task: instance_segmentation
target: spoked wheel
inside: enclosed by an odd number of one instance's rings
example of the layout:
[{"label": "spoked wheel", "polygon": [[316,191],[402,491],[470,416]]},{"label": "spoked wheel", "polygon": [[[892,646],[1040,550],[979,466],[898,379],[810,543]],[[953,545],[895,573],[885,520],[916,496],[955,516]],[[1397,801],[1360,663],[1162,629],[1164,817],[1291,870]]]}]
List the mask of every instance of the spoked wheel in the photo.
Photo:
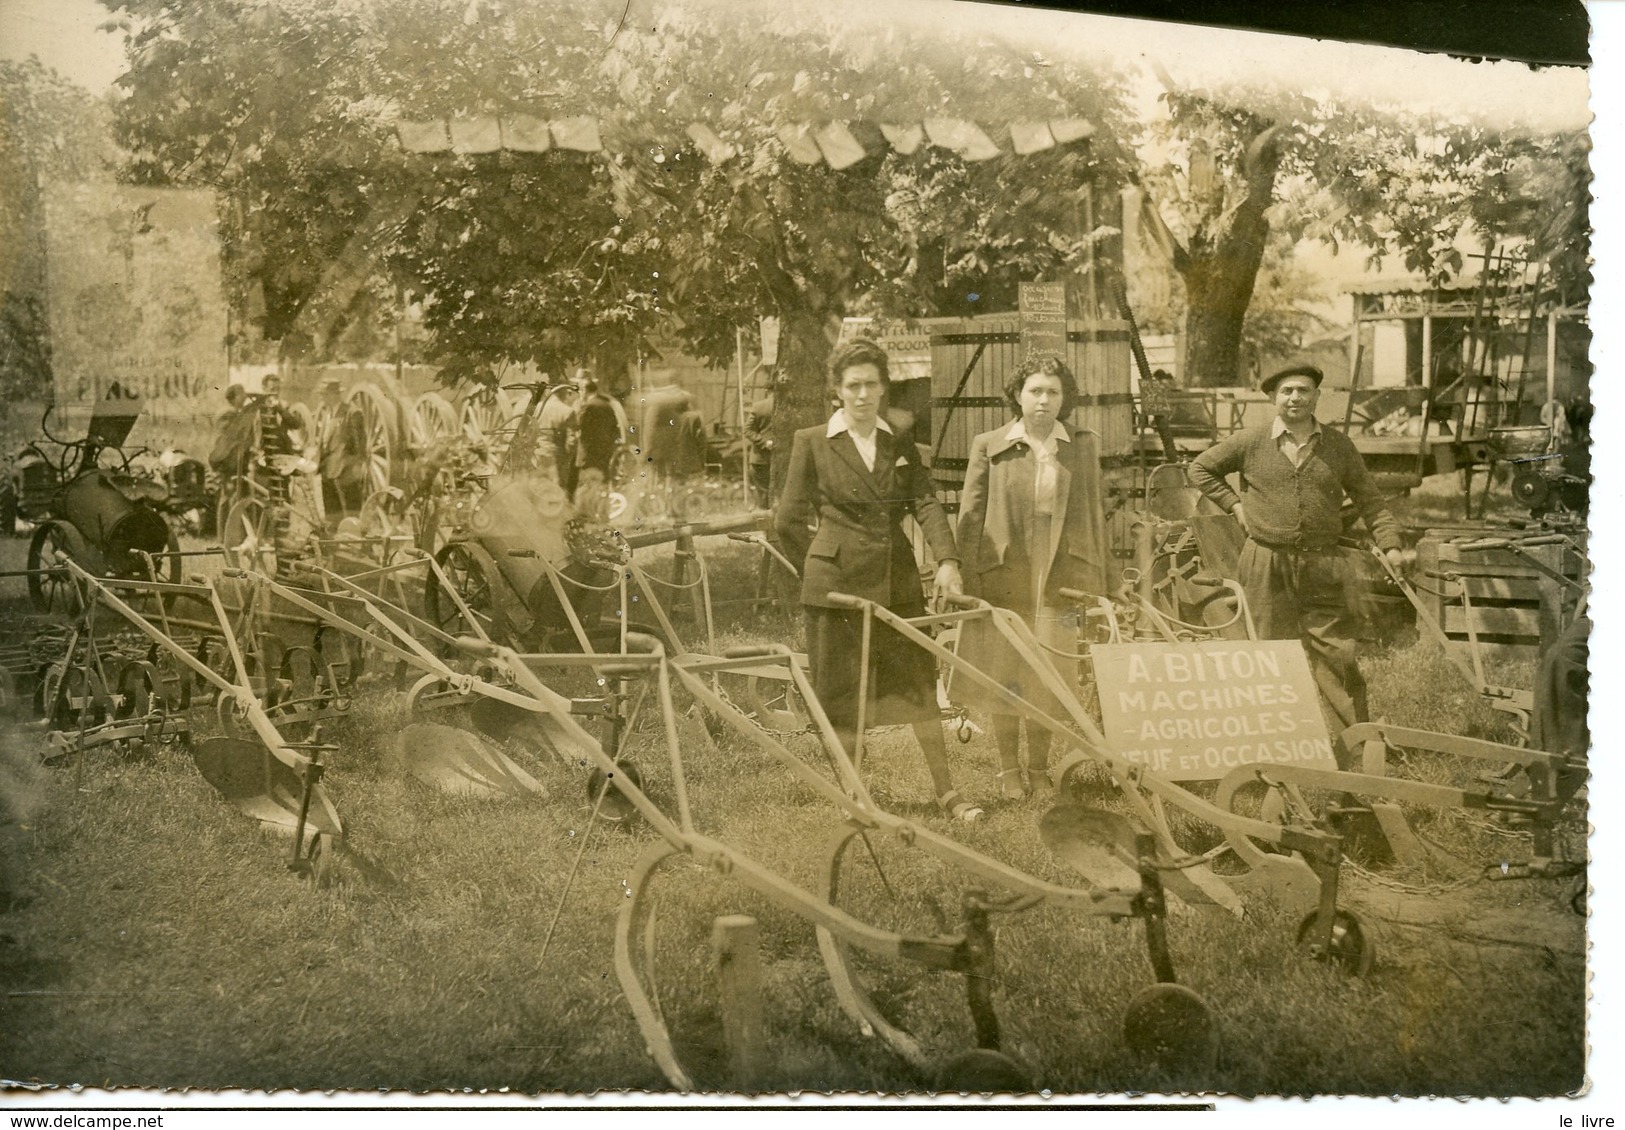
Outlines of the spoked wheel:
[{"label": "spoked wheel", "polygon": [[80,558],[83,552],[82,541],[77,531],[64,521],[48,520],[39,525],[32,536],[28,550],[27,567],[31,572],[27,579],[28,590],[32,603],[38,611],[72,616],[79,614],[82,604],[77,584],[63,567],[66,562]]},{"label": "spoked wheel", "polygon": [[229,507],[219,525],[219,538],[224,551],[225,564],[233,568],[254,568],[275,574],[275,540],[271,529],[272,511],[266,502],[256,497],[239,498]]},{"label": "spoked wheel", "polygon": [[495,561],[485,549],[476,543],[459,541],[446,546],[437,556],[437,560],[455,592],[474,619],[472,626],[453,596],[446,592],[437,577],[432,575],[428,578],[425,595],[427,619],[443,631],[453,636],[474,634],[475,625],[495,642],[506,642],[507,626],[497,604],[497,586],[501,583]]},{"label": "spoked wheel", "polygon": [[347,398],[347,404],[359,417],[363,449],[362,453],[364,490],[368,495],[385,490],[390,486],[395,465],[398,442],[396,419],[396,405],[375,386],[369,383],[360,385],[353,389]]},{"label": "spoked wheel", "polygon": [[1369,974],[1374,966],[1377,946],[1376,941],[1362,919],[1349,910],[1339,909],[1335,912],[1329,943],[1322,938],[1317,927],[1318,913],[1311,913],[1300,924],[1296,939],[1299,950],[1318,960],[1327,961],[1354,975],[1363,977]]},{"label": "spoked wheel", "polygon": [[464,434],[473,443],[486,446],[494,459],[504,451],[511,436],[515,406],[505,390],[480,386],[466,396],[462,404],[461,421]]},{"label": "spoked wheel", "polygon": [[444,397],[435,392],[428,392],[417,398],[413,405],[412,414],[413,444],[420,453],[439,442],[460,434],[460,424],[456,411]]}]

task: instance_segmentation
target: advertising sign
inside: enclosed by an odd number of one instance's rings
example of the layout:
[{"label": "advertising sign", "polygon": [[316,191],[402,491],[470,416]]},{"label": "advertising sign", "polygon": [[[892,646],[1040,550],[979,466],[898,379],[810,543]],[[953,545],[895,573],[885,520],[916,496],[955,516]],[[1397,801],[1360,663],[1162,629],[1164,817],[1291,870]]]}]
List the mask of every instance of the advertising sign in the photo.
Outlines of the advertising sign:
[{"label": "advertising sign", "polygon": [[1109,748],[1120,756],[1181,781],[1217,779],[1243,764],[1291,764],[1336,769],[1332,747],[1303,645],[1297,640],[1224,640],[1187,643],[1144,643],[1095,646],[1091,649]]},{"label": "advertising sign", "polygon": [[81,417],[106,401],[110,391],[142,403],[143,412],[156,418],[208,417],[219,411],[228,368],[226,308],[222,290],[219,241],[213,196],[205,192],[94,183],[51,185],[46,194],[46,245],[55,406]]},{"label": "advertising sign", "polygon": [[1022,356],[1028,356],[1036,352],[1055,353],[1064,357],[1066,353],[1067,286],[1064,282],[1024,283],[1019,284],[1019,328]]}]

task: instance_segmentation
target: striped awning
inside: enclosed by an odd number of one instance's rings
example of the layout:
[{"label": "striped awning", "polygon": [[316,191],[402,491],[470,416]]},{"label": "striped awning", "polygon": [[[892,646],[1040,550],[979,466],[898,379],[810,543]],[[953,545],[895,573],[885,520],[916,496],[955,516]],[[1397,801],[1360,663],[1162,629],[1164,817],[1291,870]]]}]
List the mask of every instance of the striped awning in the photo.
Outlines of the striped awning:
[{"label": "striped awning", "polygon": [[[966,119],[935,118],[913,123],[801,123],[781,128],[776,135],[791,159],[806,165],[825,164],[837,170],[856,164],[884,145],[906,156],[926,145],[951,151],[970,161],[988,160],[1010,152],[1024,156],[1089,139],[1095,127],[1085,119],[1014,120],[993,131]],[[397,122],[397,136],[403,151],[424,154],[481,154],[499,151],[544,152],[551,148],[594,153],[605,150],[599,119],[588,115],[546,120],[535,116],[517,115],[510,117],[469,117]],[[742,149],[705,122],[694,122],[685,129],[686,141],[715,165],[738,157]]]}]

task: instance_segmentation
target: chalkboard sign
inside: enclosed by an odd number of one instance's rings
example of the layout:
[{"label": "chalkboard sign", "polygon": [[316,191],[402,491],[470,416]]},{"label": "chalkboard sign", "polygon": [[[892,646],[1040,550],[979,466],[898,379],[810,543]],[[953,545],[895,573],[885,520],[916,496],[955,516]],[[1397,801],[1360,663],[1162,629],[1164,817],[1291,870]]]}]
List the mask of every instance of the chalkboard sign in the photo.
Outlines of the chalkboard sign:
[{"label": "chalkboard sign", "polygon": [[1204,642],[1097,645],[1091,649],[1110,751],[1179,781],[1217,779],[1243,764],[1294,764],[1336,769],[1332,746],[1302,643],[1295,640],[1225,640]]},{"label": "chalkboard sign", "polygon": [[1067,303],[1067,288],[1064,282],[1024,283],[1019,285],[1019,331],[1023,358],[1036,352],[1053,353],[1063,357],[1067,354],[1066,325]]}]

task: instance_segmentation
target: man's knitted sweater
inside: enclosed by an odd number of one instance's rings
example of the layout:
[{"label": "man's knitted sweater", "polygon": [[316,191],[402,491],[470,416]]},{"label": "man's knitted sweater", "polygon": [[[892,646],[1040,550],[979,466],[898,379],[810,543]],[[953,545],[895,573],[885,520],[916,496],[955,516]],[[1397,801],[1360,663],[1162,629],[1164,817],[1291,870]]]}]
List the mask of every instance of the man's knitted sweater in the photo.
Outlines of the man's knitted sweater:
[{"label": "man's knitted sweater", "polygon": [[[1345,495],[1352,500],[1380,549],[1401,548],[1399,530],[1352,440],[1341,433],[1322,427],[1298,467],[1282,452],[1269,424],[1234,434],[1204,451],[1190,466],[1190,481],[1227,514],[1244,501],[1249,533],[1254,540],[1272,547],[1322,551],[1336,546],[1343,530],[1340,509]],[[1238,497],[1225,478],[1240,471],[1242,495]]]}]

